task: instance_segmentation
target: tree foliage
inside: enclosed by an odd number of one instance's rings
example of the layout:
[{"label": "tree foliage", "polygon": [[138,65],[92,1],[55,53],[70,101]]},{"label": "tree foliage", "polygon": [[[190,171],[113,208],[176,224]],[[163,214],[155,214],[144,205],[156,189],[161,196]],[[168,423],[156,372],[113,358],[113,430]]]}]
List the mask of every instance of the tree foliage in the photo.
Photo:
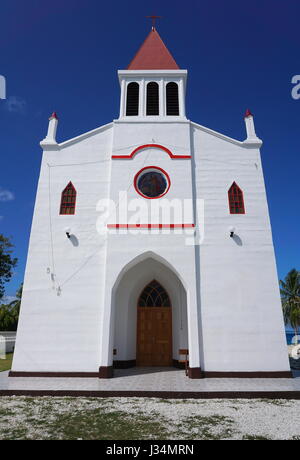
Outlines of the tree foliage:
[{"label": "tree foliage", "polygon": [[6,282],[10,281],[13,274],[13,270],[17,263],[17,259],[12,257],[12,252],[13,245],[9,238],[5,237],[0,233],[0,299],[2,299],[5,291],[4,288]]},{"label": "tree foliage", "polygon": [[23,285],[21,285],[16,294],[16,299],[11,302],[7,304],[0,305],[0,331],[13,331],[17,330],[22,295]]},{"label": "tree foliage", "polygon": [[300,272],[293,268],[287,275],[284,280],[285,281],[280,280],[280,290],[282,302],[282,305],[285,323],[291,325],[295,331],[296,335],[300,325]]}]

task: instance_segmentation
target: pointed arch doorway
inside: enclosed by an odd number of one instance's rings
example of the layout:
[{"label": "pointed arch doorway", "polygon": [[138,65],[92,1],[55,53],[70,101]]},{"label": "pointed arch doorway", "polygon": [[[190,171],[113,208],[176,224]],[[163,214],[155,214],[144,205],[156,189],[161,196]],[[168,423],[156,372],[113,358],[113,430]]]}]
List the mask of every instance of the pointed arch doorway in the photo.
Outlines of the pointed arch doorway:
[{"label": "pointed arch doorway", "polygon": [[136,366],[172,366],[172,308],[170,298],[167,292],[161,284],[154,280],[145,286],[138,299],[137,306],[137,333]]}]

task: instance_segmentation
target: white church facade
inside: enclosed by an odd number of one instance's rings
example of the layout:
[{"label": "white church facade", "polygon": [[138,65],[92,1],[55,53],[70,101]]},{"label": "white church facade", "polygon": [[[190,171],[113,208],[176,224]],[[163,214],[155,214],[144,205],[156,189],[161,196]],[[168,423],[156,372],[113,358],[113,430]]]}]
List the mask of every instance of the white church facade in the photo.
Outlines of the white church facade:
[{"label": "white church facade", "polygon": [[188,355],[188,377],[195,378],[220,376],[281,377],[290,375],[270,222],[260,154],[261,140],[256,136],[253,117],[249,110],[245,114],[246,140],[238,141],[186,119],[185,102],[187,71],[180,69],[154,27],[127,69],[118,72],[121,91],[119,119],[62,143],[56,142],[57,114],[51,115],[47,136],[41,143],[43,154],[30,239],[21,310],[11,376],[84,376],[113,377],[113,368],[180,366],[186,351]]}]

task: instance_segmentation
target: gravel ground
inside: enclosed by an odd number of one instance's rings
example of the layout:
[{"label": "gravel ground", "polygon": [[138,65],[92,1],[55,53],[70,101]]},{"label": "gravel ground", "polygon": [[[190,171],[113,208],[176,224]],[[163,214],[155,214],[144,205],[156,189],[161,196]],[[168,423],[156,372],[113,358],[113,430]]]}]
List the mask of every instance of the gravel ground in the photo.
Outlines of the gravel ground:
[{"label": "gravel ground", "polygon": [[280,400],[165,400],[153,398],[52,398],[0,397],[0,440],[9,439],[160,439],[182,439],[300,439],[300,401]]}]

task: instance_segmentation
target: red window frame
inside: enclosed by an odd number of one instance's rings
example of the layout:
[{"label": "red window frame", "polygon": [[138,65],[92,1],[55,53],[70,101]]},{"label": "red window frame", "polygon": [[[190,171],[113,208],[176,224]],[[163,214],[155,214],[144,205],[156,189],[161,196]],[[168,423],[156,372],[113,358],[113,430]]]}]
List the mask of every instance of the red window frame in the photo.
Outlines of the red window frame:
[{"label": "red window frame", "polygon": [[230,214],[245,214],[245,210],[243,192],[240,188],[236,183],[237,182],[233,182],[233,183],[228,191],[229,208]]},{"label": "red window frame", "polygon": [[66,187],[63,191],[61,195],[60,214],[61,215],[74,215],[75,213],[76,201],[76,197],[77,193],[76,190],[71,181],[70,181]]}]

